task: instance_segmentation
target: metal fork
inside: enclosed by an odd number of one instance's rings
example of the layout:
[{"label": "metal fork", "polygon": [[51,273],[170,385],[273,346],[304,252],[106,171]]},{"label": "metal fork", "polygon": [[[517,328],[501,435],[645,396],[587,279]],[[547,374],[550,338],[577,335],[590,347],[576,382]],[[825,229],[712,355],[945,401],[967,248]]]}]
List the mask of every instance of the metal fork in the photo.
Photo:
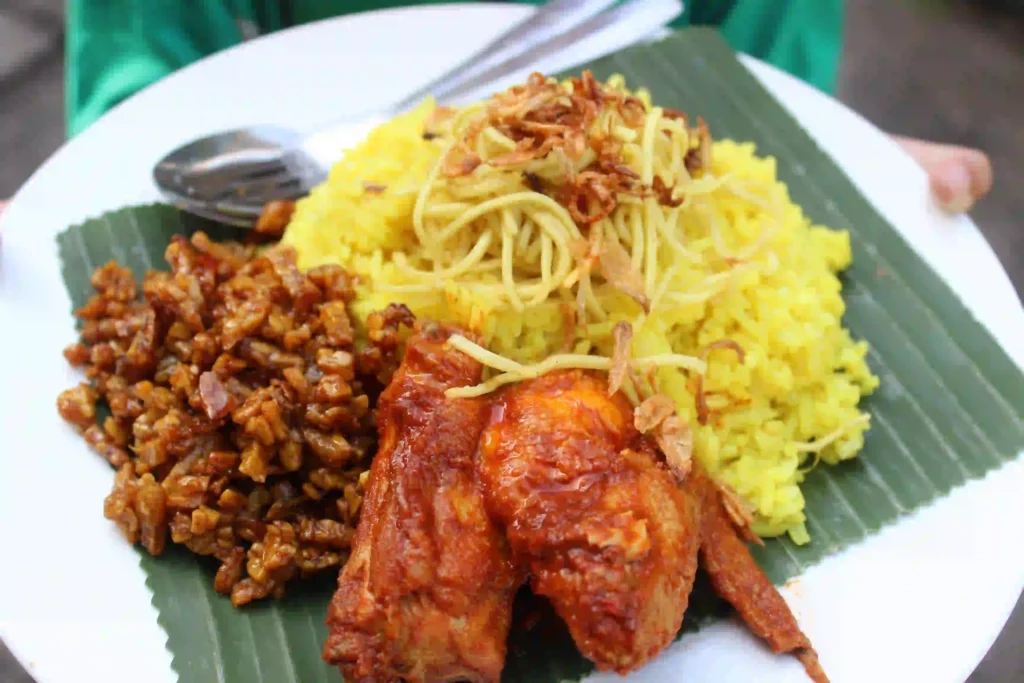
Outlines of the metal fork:
[{"label": "metal fork", "polygon": [[[389,117],[412,108],[429,95],[445,101],[502,78],[601,31],[621,20],[634,19],[639,6],[642,12],[648,4],[683,8],[677,0],[659,3],[648,0],[629,0],[609,12],[604,12],[617,0],[553,0],[448,72],[385,109],[352,117],[307,135],[288,129],[272,126],[256,126],[217,133],[189,143],[168,154],[153,168],[154,180],[164,196],[182,209],[214,220],[243,227],[252,227],[269,201],[302,197],[325,178],[330,161],[311,153],[316,141],[346,128]],[[651,31],[667,24],[678,12],[669,16],[662,11]]]}]

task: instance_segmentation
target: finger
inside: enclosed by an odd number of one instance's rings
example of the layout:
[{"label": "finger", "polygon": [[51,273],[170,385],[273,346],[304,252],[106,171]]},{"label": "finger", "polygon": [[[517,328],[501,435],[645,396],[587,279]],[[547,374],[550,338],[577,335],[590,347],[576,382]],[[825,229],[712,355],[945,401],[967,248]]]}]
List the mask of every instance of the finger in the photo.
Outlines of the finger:
[{"label": "finger", "polygon": [[[0,217],[1,219],[7,206],[9,202],[5,200],[0,200]],[[0,239],[0,246],[2,246],[2,239]]]},{"label": "finger", "polygon": [[894,136],[894,138],[928,173],[932,191],[937,201],[949,213],[962,213],[970,209],[979,200],[990,192],[993,181],[993,170],[988,156],[979,150],[964,147],[932,143],[919,140]]}]

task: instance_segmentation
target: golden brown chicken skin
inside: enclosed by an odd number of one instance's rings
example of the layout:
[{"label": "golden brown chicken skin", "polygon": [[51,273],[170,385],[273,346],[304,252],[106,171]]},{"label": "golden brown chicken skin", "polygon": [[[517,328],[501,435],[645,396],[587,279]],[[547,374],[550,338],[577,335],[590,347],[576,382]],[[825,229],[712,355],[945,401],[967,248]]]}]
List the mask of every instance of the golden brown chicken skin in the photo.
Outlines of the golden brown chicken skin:
[{"label": "golden brown chicken skin", "polygon": [[809,676],[816,683],[829,683],[809,640],[803,633],[784,599],[757,564],[737,531],[723,503],[720,490],[697,465],[687,478],[685,488],[701,501],[702,512],[700,560],[717,594],[731,604],[751,631],[766,642],[775,653],[793,653],[802,661]]},{"label": "golden brown chicken skin", "polygon": [[454,330],[429,323],[408,340],[405,358],[378,403],[379,449],[371,468],[363,510],[350,559],[343,570],[328,613],[329,636],[323,654],[326,661],[339,666],[347,681],[498,681],[503,667],[513,597],[519,581],[510,562],[506,540],[487,516],[475,473],[474,457],[489,408],[485,399],[447,399],[444,390],[480,382],[481,364],[444,345]]},{"label": "golden brown chicken skin", "polygon": [[495,399],[490,422],[482,437],[478,465],[490,512],[504,523],[514,559],[530,571],[533,591],[550,599],[581,651],[601,669],[624,673],[639,667],[671,643],[680,628],[695,575],[699,537],[698,502],[678,486],[649,441],[634,429],[631,405],[619,395],[610,397],[606,380],[579,370],[554,373],[514,386]]}]

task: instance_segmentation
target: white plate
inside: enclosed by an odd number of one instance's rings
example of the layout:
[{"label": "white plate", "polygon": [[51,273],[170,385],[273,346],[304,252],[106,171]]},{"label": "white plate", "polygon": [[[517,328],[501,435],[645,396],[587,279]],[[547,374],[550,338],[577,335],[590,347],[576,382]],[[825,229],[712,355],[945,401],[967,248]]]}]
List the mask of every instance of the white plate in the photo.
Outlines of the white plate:
[{"label": "white plate", "polygon": [[[69,225],[123,205],[158,199],[149,175],[154,161],[178,143],[215,130],[257,122],[303,126],[395,99],[488,39],[527,10],[516,6],[476,5],[369,14],[294,29],[229,50],[171,76],[124,103],[54,155],[19,192],[4,217],[0,278],[0,454],[0,636],[41,683],[99,680],[114,683],[174,681],[169,655],[135,555],[100,511],[113,474],[56,415],[55,396],[78,380],[59,354],[76,337],[57,261],[54,236]],[[1018,543],[1024,512],[1024,464],[1020,459],[807,572],[786,594],[835,681],[963,681],[991,645],[1024,585],[1024,545]],[[975,226],[967,219],[946,219],[930,206],[925,175],[879,131],[828,97],[762,64],[747,59],[746,64],[798,118],[926,260],[946,277],[968,306],[1024,367],[1024,313],[1002,268]],[[801,668],[788,657],[773,657],[739,626],[725,622],[683,639],[633,680],[709,682],[802,680]],[[459,40],[437,39],[448,31]]]}]

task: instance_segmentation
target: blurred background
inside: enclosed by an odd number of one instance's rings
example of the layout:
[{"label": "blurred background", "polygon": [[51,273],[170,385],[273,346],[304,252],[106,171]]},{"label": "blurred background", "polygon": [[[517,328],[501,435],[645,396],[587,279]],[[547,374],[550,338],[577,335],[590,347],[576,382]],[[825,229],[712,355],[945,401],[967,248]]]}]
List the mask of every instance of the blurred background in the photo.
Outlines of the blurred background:
[{"label": "blurred background", "polygon": [[[838,95],[842,101],[888,132],[980,148],[990,153],[996,174],[993,192],[971,214],[992,245],[1020,294],[1024,281],[1024,135],[1024,0],[848,0],[845,44]],[[64,142],[63,80],[63,0],[0,0],[0,199],[11,197],[31,174]],[[1021,600],[999,640],[971,678],[969,683],[1000,683],[1024,680],[1024,604]],[[21,669],[0,642],[0,683],[32,683],[32,678]]]}]

